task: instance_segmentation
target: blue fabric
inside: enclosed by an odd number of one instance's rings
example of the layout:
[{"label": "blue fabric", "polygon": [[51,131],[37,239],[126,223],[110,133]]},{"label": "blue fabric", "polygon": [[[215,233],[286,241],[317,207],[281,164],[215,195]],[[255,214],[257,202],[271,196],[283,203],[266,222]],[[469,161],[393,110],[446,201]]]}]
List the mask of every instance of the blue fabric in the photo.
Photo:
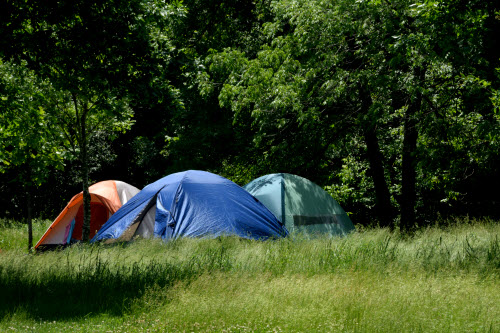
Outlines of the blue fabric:
[{"label": "blue fabric", "polygon": [[241,187],[226,178],[208,172],[192,170],[169,175],[147,186],[117,211],[98,232],[92,241],[114,238],[118,238],[127,228],[135,222],[151,201],[155,200],[156,210],[154,233],[155,237],[166,239],[181,237],[215,237],[223,235],[236,235],[244,238],[265,239],[272,237],[285,237],[289,232],[274,215],[261,203]]},{"label": "blue fabric", "polygon": [[66,244],[70,244],[71,243],[71,239],[74,228],[76,223],[75,219],[73,219],[71,223],[71,225],[68,235],[66,242]]},{"label": "blue fabric", "polygon": [[91,241],[92,242],[103,239],[114,239],[119,237],[134,221],[141,212],[147,207],[151,200],[154,200],[155,195],[166,185],[158,181],[147,186],[133,197],[114,214],[111,217],[100,229]]}]

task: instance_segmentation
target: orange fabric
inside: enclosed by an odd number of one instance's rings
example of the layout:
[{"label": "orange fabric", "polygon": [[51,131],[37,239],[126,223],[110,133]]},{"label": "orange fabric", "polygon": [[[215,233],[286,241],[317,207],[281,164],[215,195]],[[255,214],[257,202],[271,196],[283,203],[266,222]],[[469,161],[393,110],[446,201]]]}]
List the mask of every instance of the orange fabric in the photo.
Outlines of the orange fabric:
[{"label": "orange fabric", "polygon": [[[91,213],[90,234],[89,238],[93,238],[96,233],[108,219],[109,215],[108,210],[106,206],[99,202],[91,202]],[[82,240],[83,218],[83,203],[79,209],[75,217],[75,225],[71,239]]]},{"label": "orange fabric", "polygon": [[121,207],[121,202],[118,195],[116,185],[114,181],[104,181],[95,184],[89,187],[89,193],[97,195],[97,196],[105,198],[107,202],[102,202],[106,205],[109,205],[109,209],[113,213]]},{"label": "orange fabric", "polygon": [[[91,195],[94,194],[104,198],[109,203],[104,203],[111,208],[115,208],[115,211],[121,207],[121,202],[118,196],[116,185],[114,181],[103,181],[93,185],[89,187],[89,192]],[[76,195],[71,199],[66,208],[69,208],[79,204],[83,204],[83,192]]]},{"label": "orange fabric", "polygon": [[[89,187],[89,192],[91,195],[93,201],[100,201],[112,215],[121,207],[121,202],[118,195],[115,182],[113,181],[102,181]],[[35,246],[35,249],[40,246],[50,233],[61,221],[65,216],[69,210],[69,209],[78,205],[83,205],[83,191],[73,196],[67,205],[59,215],[53,222],[42,237]],[[91,202],[91,215],[93,215],[92,206]]]}]

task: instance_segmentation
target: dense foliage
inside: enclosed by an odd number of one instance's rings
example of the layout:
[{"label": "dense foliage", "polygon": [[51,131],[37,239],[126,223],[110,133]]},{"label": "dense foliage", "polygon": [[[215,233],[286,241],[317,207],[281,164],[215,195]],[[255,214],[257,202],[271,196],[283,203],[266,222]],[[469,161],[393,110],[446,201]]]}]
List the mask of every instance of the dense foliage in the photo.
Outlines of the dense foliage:
[{"label": "dense foliage", "polygon": [[114,178],[141,187],[171,172],[201,168],[227,177],[241,184],[268,173],[285,172],[301,175],[321,185],[350,212],[353,223],[374,224],[411,230],[435,220],[436,215],[481,215],[498,216],[500,144],[500,62],[498,32],[500,28],[500,8],[495,1],[465,0],[429,1],[351,0],[201,1],[115,0],[97,1],[5,1],[1,12],[0,73],[0,193],[0,215],[17,219],[26,216],[27,191],[34,216],[53,217],[74,193],[87,188],[89,183]]}]

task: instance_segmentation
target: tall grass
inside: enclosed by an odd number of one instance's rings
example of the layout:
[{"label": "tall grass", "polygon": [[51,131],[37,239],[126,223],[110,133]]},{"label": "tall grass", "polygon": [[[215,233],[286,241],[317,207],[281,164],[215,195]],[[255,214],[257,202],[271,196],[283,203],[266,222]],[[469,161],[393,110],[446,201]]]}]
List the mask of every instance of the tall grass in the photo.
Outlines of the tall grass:
[{"label": "tall grass", "polygon": [[[27,224],[12,220],[6,219],[0,219],[0,251],[26,249],[28,249],[28,229]],[[35,219],[33,221],[33,241],[36,242],[45,232],[50,225],[51,221],[47,220]]]},{"label": "tall grass", "polygon": [[309,240],[299,235],[290,238],[264,242],[228,237],[213,239],[180,239],[165,243],[159,240],[138,240],[130,243],[109,245],[79,244],[66,249],[27,256],[23,236],[7,242],[6,237],[23,233],[20,225],[14,224],[0,229],[0,244],[7,244],[0,254],[0,329],[31,327],[46,331],[74,330],[93,331],[140,331],[155,328],[159,330],[232,331],[377,331],[500,331],[500,225],[492,221],[468,221],[443,228],[434,227],[422,230],[410,238],[384,229],[366,229],[342,238],[320,238]]}]

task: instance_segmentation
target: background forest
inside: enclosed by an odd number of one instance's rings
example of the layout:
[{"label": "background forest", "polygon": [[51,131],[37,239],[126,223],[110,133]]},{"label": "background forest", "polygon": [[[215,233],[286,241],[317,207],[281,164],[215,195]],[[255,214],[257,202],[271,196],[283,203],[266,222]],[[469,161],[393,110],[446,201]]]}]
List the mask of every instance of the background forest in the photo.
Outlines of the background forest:
[{"label": "background forest", "polygon": [[24,1],[2,0],[0,9],[0,217],[17,220],[34,217],[54,218],[73,195],[98,180],[119,179],[140,188],[168,174],[194,168],[220,174],[242,185],[266,173],[284,172],[304,176],[326,189],[346,210],[355,224],[376,224],[408,230],[436,222],[439,216],[466,215],[499,218],[500,187],[500,7],[497,1],[469,0],[426,1],[356,0],[269,0],[196,1],[126,0]]}]

